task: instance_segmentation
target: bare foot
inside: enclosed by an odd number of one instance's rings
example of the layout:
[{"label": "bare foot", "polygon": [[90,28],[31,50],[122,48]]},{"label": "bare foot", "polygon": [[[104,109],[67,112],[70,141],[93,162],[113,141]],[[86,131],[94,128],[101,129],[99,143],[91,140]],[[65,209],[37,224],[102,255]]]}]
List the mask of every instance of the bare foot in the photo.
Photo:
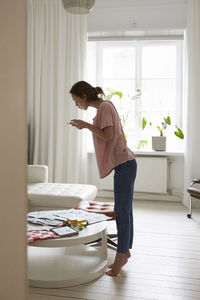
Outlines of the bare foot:
[{"label": "bare foot", "polygon": [[[126,252],[126,256],[128,260],[131,256],[130,250],[127,254]],[[108,268],[113,268],[114,263],[109,265],[108,264]]]},{"label": "bare foot", "polygon": [[120,271],[122,268],[128,261],[127,254],[129,253],[123,253],[117,252],[113,266],[110,270],[105,273],[110,276],[117,276]]}]

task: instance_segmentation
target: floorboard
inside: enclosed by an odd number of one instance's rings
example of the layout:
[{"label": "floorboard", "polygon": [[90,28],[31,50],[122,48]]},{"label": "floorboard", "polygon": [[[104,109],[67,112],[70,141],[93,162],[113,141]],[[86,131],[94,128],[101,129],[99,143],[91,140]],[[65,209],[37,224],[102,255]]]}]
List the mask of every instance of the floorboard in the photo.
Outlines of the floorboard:
[{"label": "floorboard", "polygon": [[[193,219],[186,218],[187,209],[179,203],[169,203],[158,201],[143,201],[139,200],[134,202],[134,245],[131,252],[132,256],[118,276],[114,278],[104,275],[96,280],[85,284],[73,287],[57,289],[49,289],[29,288],[29,300],[65,300],[69,299],[120,300],[142,299],[163,300],[185,300],[200,299],[200,210],[196,209],[193,212]],[[113,234],[116,230],[115,221],[108,222],[108,231]],[[109,264],[113,261],[115,254],[115,250],[108,248]]]}]

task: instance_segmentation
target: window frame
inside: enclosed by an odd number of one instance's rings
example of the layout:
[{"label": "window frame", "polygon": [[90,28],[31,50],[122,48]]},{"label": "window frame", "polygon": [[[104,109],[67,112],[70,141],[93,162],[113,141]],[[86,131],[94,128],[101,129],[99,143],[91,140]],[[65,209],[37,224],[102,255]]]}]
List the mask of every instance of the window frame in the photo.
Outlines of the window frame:
[{"label": "window frame", "polygon": [[96,43],[96,85],[103,86],[103,68],[102,70],[103,62],[103,49],[107,47],[118,47],[122,44],[124,48],[125,47],[135,46],[136,61],[135,68],[135,89],[141,88],[142,84],[142,47],[146,46],[165,45],[175,45],[177,50],[176,55],[176,70],[178,70],[176,78],[176,89],[177,93],[176,108],[176,122],[178,126],[183,127],[183,119],[182,115],[183,105],[183,75],[182,77],[183,71],[183,40],[154,40],[120,41],[99,41],[88,41],[89,44],[91,42]]},{"label": "window frame", "polygon": [[[89,40],[88,43],[94,43],[91,46],[91,51],[96,54],[92,58],[92,64],[88,70],[92,71],[90,78],[86,79],[94,86],[99,86],[103,87],[103,48],[108,47],[115,47],[128,46],[126,47],[135,46],[135,57],[136,61],[135,70],[135,89],[140,88],[142,81],[142,50],[141,52],[143,46],[169,45],[175,45],[177,50],[176,51],[176,91],[175,118],[174,122],[181,128],[185,127],[184,126],[183,110],[184,102],[184,89],[184,72],[185,68],[184,66],[185,44],[183,39],[164,39],[160,38],[156,39],[152,39],[118,40]],[[148,130],[144,132],[141,127],[141,119],[136,118],[137,126],[133,127],[133,131],[129,129],[128,137],[131,137],[127,141],[129,147],[135,151],[138,149],[132,137],[140,136],[146,139],[145,134],[148,136]],[[173,151],[178,151],[182,153],[184,148],[184,143],[178,139],[173,140],[173,136],[169,135],[170,137],[170,149]],[[135,111],[142,116],[141,111],[142,107],[139,101],[135,101]],[[88,122],[92,121],[93,112],[91,108],[85,115]],[[91,146],[87,148],[89,152],[94,150]],[[88,58],[90,59],[92,53],[88,52],[89,54]],[[149,146],[145,151],[149,151]],[[173,131],[173,128],[170,128],[171,132]],[[139,129],[141,131],[136,131]],[[150,141],[149,139],[148,146]],[[139,150],[140,153],[142,150]]]}]

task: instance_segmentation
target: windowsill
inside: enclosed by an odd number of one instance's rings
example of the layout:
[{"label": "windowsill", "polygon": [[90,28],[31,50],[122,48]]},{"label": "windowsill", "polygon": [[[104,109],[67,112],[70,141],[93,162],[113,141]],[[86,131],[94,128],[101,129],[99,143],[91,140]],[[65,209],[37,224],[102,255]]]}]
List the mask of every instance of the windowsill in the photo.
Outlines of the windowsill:
[{"label": "windowsill", "polygon": [[[140,156],[184,156],[184,152],[172,151],[160,151],[146,150],[140,151],[132,149],[131,149],[134,153],[135,154],[139,157]],[[94,154],[94,151],[88,151],[88,154]]]},{"label": "windowsill", "polygon": [[184,156],[184,152],[172,151],[160,151],[146,150],[140,151],[136,150],[132,150],[136,155],[137,156]]}]

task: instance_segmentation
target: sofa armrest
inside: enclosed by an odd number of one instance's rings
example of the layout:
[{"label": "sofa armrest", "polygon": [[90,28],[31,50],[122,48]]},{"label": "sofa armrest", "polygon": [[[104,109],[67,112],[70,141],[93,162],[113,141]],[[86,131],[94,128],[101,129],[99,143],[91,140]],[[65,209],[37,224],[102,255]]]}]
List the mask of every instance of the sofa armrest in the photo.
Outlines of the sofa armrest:
[{"label": "sofa armrest", "polygon": [[43,183],[47,183],[48,181],[48,166],[44,165],[28,165],[28,183],[39,183],[39,182]]}]

